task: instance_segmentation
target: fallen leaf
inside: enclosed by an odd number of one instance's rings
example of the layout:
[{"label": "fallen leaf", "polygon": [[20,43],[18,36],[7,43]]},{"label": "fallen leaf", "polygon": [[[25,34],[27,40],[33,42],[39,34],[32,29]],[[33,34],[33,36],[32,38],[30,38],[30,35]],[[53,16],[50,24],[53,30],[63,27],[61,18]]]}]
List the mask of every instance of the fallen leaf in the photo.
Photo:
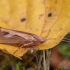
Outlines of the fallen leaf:
[{"label": "fallen leaf", "polygon": [[[1,2],[0,0],[0,17],[1,23],[0,21],[0,26],[4,28],[7,28],[20,31],[28,32],[34,34],[36,34],[38,36],[46,39],[46,42],[40,45],[37,45],[39,46],[34,49],[41,49],[39,50],[47,49],[51,48],[58,44],[68,31],[69,31],[70,27],[70,0],[51,0],[53,1],[49,0],[27,0],[29,1],[25,0],[13,0],[15,1],[9,0],[11,1],[6,0],[2,0]],[[13,51],[11,51],[11,48],[15,49],[14,48],[15,46],[12,47],[11,45],[10,49],[8,44],[7,46],[5,45],[1,44],[1,46],[6,47],[4,48],[8,47],[8,50],[11,55]],[[20,53],[20,54],[18,53],[16,56],[14,53],[14,56],[19,57],[21,55],[27,51],[24,51],[26,49],[23,49],[23,50],[22,54]],[[22,52],[20,50],[17,52]],[[16,49],[18,48],[17,46]],[[28,50],[27,48],[26,50]]]}]

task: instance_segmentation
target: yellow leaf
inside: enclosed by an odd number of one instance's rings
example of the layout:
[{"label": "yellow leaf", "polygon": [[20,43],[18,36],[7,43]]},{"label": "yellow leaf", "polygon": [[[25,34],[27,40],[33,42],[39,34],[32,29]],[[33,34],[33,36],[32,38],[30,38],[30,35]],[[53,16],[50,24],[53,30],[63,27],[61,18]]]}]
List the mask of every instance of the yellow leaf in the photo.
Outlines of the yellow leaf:
[{"label": "yellow leaf", "polygon": [[[0,26],[2,27],[16,30],[23,31],[35,34],[46,39],[46,42],[42,44],[37,46],[36,48],[35,46],[35,49],[39,49],[43,50],[44,49],[48,49],[53,47],[58,44],[65,35],[69,30],[70,26],[70,0],[13,0],[15,1],[9,0],[1,0],[0,3]],[[19,48],[18,47],[6,45],[3,45],[1,43],[2,48],[1,46],[0,48],[3,49],[5,48],[10,54],[14,54],[12,53]],[[22,49],[20,50],[15,54],[13,55],[17,57],[23,56],[21,55],[26,52],[29,49],[24,50],[26,49]],[[23,51],[21,54],[21,50]],[[13,50],[14,48],[14,51]]]},{"label": "yellow leaf", "polygon": [[[20,30],[20,31],[24,31],[25,28],[26,21],[25,22],[23,22],[24,17],[26,19],[26,13],[27,13],[27,5],[26,4],[27,4],[26,0],[14,0],[13,2],[12,0],[2,0],[2,1],[0,1],[0,19],[1,21],[0,21],[0,27],[9,28],[9,29]],[[20,58],[20,56],[22,56],[24,53],[26,53],[26,52],[28,49],[25,49],[24,48],[19,50],[19,51],[16,52],[15,54],[13,54],[15,51],[19,49],[18,47],[15,47],[15,46],[10,46],[10,45],[3,45],[3,44],[0,44],[0,49],[2,49],[3,51],[11,54],[17,57]],[[4,50],[5,50],[5,51]]]},{"label": "yellow leaf", "polygon": [[[57,2],[54,2],[54,3],[57,3],[55,4],[55,7],[52,7],[53,11],[52,11],[52,16],[51,19],[50,18],[48,20],[46,19],[47,20],[47,23],[46,23],[48,26],[51,26],[47,29],[47,26],[45,25],[44,30],[45,32],[44,31],[42,36],[45,37],[45,35],[47,35],[48,34],[48,36],[46,37],[46,40],[47,40],[44,44],[40,46],[40,49],[48,49],[53,47],[56,45],[61,41],[62,38],[64,37],[66,33],[69,31],[70,28],[70,11],[69,8],[70,8],[70,0],[59,0]],[[52,25],[49,24],[49,23],[52,23]],[[53,0],[53,1],[56,1],[56,0]],[[57,8],[55,9],[56,6]],[[56,12],[54,13],[54,12]],[[48,33],[47,32],[48,31]],[[56,14],[55,14],[56,13]],[[58,13],[58,14],[57,13]],[[55,18],[54,17],[55,17]],[[53,18],[54,18],[54,19]],[[53,19],[53,20],[52,19]],[[48,22],[49,21],[49,22]],[[47,33],[47,34],[46,34]]]},{"label": "yellow leaf", "polygon": [[45,19],[45,4],[43,0],[29,0],[28,3],[28,7],[27,5],[28,10],[27,15],[27,20],[26,27],[25,31],[28,32],[33,33],[39,36],[40,36],[43,26]]},{"label": "yellow leaf", "polygon": [[[0,49],[4,52],[8,54],[11,54],[19,58],[24,54],[26,53],[28,49],[24,49],[24,48],[19,49],[18,47],[14,46],[7,45],[1,44],[0,45]],[[16,49],[17,51],[18,49],[20,50],[15,53]]]},{"label": "yellow leaf", "polygon": [[[35,7],[37,6],[33,6],[35,10],[36,7],[36,11],[32,13],[32,14],[30,17],[29,23],[27,23],[27,27],[28,26],[26,30],[27,31],[38,35],[39,36],[40,36],[46,39],[46,42],[43,44],[39,46],[38,45],[38,49],[44,50],[42,49],[48,49],[53,47],[59,43],[60,41],[65,35],[69,30],[70,26],[70,19],[69,21],[70,17],[70,9],[69,11],[70,5],[70,1],[68,0],[51,0],[53,1],[49,0],[47,0],[43,3],[45,4],[45,18],[42,16],[44,19],[44,21],[42,21],[40,20],[42,23],[40,23],[38,18],[39,17],[38,12],[41,8],[42,12],[44,9],[42,8],[39,7],[41,6]],[[38,2],[35,2],[36,4],[33,3],[33,5],[40,5],[36,3]],[[33,18],[31,18],[32,15],[33,16],[35,17]],[[37,14],[37,16],[35,16],[33,15]],[[38,19],[33,19],[36,18]],[[35,1],[37,0],[33,0]],[[31,31],[30,29],[31,27]]]}]

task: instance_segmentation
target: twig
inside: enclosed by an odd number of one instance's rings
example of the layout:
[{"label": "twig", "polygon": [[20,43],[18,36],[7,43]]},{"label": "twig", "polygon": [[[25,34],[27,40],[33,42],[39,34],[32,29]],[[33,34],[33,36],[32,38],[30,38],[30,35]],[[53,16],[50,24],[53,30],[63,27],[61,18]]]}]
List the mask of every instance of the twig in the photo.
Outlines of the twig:
[{"label": "twig", "polygon": [[43,64],[44,70],[48,69],[46,67],[46,65],[45,54],[45,50],[43,50]]},{"label": "twig", "polygon": [[40,70],[41,66],[41,62],[43,57],[43,55],[41,55],[40,58],[38,65],[38,70]]},{"label": "twig", "polygon": [[47,69],[45,70],[49,70],[50,66],[50,59],[51,51],[47,50],[46,51],[47,58],[46,61],[47,64],[46,65]]}]

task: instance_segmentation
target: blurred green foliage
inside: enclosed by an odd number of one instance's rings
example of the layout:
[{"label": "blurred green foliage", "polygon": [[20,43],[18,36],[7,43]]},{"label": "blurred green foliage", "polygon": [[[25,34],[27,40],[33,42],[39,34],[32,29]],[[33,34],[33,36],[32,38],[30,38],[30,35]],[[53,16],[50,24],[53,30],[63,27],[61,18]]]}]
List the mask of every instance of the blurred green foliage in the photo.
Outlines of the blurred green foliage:
[{"label": "blurred green foliage", "polygon": [[25,70],[21,63],[20,62],[16,64],[16,70]]},{"label": "blurred green foliage", "polygon": [[70,34],[69,32],[59,44],[58,43],[59,48],[59,52],[65,56],[69,58],[70,58]]}]

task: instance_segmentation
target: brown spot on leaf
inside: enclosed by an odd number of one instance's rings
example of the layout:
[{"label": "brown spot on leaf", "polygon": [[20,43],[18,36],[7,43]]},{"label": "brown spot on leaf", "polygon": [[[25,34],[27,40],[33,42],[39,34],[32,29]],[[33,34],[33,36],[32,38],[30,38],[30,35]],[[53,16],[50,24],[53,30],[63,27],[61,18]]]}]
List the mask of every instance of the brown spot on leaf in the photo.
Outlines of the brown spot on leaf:
[{"label": "brown spot on leaf", "polygon": [[22,18],[21,21],[22,22],[26,21],[26,18]]},{"label": "brown spot on leaf", "polygon": [[52,13],[50,13],[49,12],[48,17],[51,17],[52,15]]},{"label": "brown spot on leaf", "polygon": [[39,30],[37,29],[36,29],[37,31]]},{"label": "brown spot on leaf", "polygon": [[46,7],[47,10],[49,7]]},{"label": "brown spot on leaf", "polygon": [[31,7],[34,5],[30,4]]},{"label": "brown spot on leaf", "polygon": [[54,2],[57,3],[57,0]]},{"label": "brown spot on leaf", "polygon": [[42,3],[45,4],[45,0],[42,0]]},{"label": "brown spot on leaf", "polygon": [[32,27],[30,27],[30,30],[32,30]]},{"label": "brown spot on leaf", "polygon": [[[47,20],[45,20],[45,23],[47,23]],[[45,24],[46,25],[46,24]]]},{"label": "brown spot on leaf", "polygon": [[40,20],[41,18],[43,15],[44,14],[40,14],[39,17]]},{"label": "brown spot on leaf", "polygon": [[60,28],[59,31],[63,30],[64,29]]},{"label": "brown spot on leaf", "polygon": [[69,18],[70,18],[69,14],[68,17]]}]

